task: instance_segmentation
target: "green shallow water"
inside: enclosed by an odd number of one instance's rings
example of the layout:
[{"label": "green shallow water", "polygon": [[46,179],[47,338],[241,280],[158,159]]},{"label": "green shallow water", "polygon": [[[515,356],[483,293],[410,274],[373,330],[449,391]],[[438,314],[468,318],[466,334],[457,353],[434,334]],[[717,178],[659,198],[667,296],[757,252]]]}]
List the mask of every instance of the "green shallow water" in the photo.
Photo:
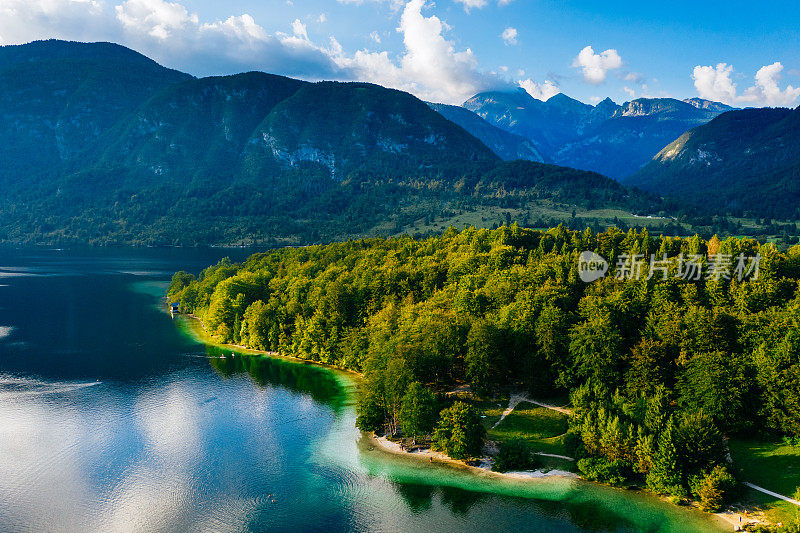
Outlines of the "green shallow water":
[{"label": "green shallow water", "polygon": [[261,356],[231,356],[229,351],[203,345],[180,328],[157,303],[173,270],[197,271],[223,256],[244,257],[246,250],[125,250],[57,251],[0,250],[0,531],[652,531],[715,531],[729,529],[705,515],[672,506],[652,497],[568,479],[552,478],[530,482],[507,480],[374,450],[354,427],[353,386],[348,375],[315,366]]}]

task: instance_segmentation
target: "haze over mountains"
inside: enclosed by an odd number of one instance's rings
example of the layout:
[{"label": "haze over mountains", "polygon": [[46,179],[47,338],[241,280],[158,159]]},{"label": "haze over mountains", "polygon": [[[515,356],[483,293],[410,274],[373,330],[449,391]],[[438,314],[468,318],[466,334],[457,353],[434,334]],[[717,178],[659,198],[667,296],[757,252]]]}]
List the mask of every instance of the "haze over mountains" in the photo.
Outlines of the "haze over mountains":
[{"label": "haze over mountains", "polygon": [[594,106],[580,102],[560,93],[543,102],[532,97],[522,88],[512,92],[487,92],[476,95],[464,103],[465,107],[496,126],[529,139],[548,160],[560,165],[597,172],[618,179],[631,175],[644,165],[662,148],[688,129],[706,123],[721,113],[733,109],[727,105],[696,98],[684,101],[668,98],[641,98],[619,105],[607,98]]}]

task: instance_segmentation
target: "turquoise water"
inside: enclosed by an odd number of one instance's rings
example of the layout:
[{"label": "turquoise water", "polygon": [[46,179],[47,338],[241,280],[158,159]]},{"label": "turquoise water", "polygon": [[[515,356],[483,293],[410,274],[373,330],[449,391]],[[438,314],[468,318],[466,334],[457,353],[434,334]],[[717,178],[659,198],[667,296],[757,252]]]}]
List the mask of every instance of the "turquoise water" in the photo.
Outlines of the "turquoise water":
[{"label": "turquoise water", "polygon": [[157,304],[171,273],[179,268],[196,272],[225,255],[241,260],[247,250],[126,250],[52,251],[0,250],[0,531],[716,531],[720,527],[707,516],[677,508],[646,496],[570,480],[550,479],[532,483],[499,480],[373,450],[355,429],[351,395],[340,376],[318,367],[253,356],[237,356],[201,345],[185,334]]}]

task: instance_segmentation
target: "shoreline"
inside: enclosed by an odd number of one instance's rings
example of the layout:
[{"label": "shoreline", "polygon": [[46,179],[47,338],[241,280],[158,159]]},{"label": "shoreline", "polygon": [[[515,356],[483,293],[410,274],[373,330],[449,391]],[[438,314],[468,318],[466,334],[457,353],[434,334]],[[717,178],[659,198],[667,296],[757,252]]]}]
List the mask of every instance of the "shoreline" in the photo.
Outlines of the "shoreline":
[{"label": "shoreline", "polygon": [[576,473],[557,469],[541,469],[525,471],[515,471],[499,472],[491,470],[491,462],[485,457],[481,458],[480,466],[470,465],[450,457],[443,453],[428,448],[416,451],[405,451],[398,443],[391,441],[386,437],[362,432],[374,447],[385,452],[415,459],[423,463],[427,461],[434,464],[447,465],[470,471],[478,475],[488,475],[500,478],[520,480],[531,480],[552,477],[558,477],[566,479],[581,479]]},{"label": "shoreline", "polygon": [[[551,479],[559,479],[591,482],[583,480],[577,473],[554,469],[548,470],[497,472],[491,470],[491,462],[482,459],[481,466],[473,466],[430,449],[412,452],[401,449],[400,445],[387,439],[368,432],[360,431],[361,435],[375,448],[385,453],[412,459],[421,463],[427,462],[469,472],[473,475],[501,480],[509,480],[525,482],[533,482]],[[249,355],[255,355],[284,360],[298,364],[308,364],[323,368],[344,379],[343,385],[349,401],[355,402],[354,389],[364,374],[320,362],[307,360],[274,352],[253,349],[244,346],[219,342],[208,333],[199,317],[187,314],[181,314],[178,319],[184,319],[189,333],[199,342],[221,348],[229,348],[241,351]],[[731,526],[733,531],[739,531],[738,526],[750,523],[769,524],[763,517],[757,518],[761,514],[758,510],[739,505],[719,513],[704,513],[711,517],[716,517]],[[642,491],[664,501],[670,502],[666,497]],[[697,508],[693,505],[687,506],[687,510]],[[678,509],[682,506],[669,502]]]}]

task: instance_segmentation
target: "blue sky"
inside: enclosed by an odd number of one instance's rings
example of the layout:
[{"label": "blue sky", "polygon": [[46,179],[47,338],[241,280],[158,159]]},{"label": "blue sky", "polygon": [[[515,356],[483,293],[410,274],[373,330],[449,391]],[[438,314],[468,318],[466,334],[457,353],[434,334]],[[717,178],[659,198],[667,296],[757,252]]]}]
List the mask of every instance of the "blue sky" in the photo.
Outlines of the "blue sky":
[{"label": "blue sky", "polygon": [[227,74],[248,70],[261,70],[308,79],[365,80],[405,90],[429,100],[459,103],[479,90],[524,86],[533,96],[545,99],[559,91],[590,104],[608,96],[618,103],[642,96],[703,97],[739,106],[797,106],[800,102],[800,2],[672,2],[509,0],[248,0],[236,2],[209,0],[0,0],[0,44],[14,44],[50,37],[80,40],[109,40],[132,47],[166,65],[198,75]]}]

